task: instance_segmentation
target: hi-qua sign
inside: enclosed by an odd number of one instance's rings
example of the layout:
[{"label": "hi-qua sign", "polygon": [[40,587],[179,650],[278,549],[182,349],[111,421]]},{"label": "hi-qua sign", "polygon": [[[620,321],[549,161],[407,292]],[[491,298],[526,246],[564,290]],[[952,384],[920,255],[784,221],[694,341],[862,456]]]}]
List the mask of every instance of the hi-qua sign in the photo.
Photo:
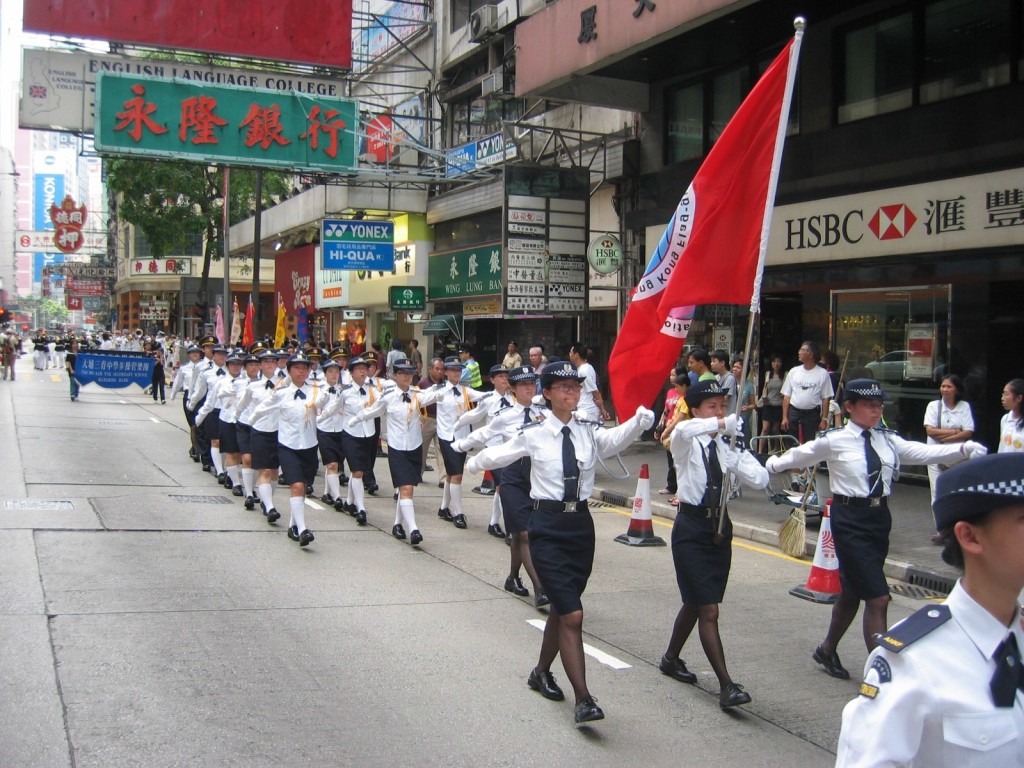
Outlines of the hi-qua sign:
[{"label": "hi-qua sign", "polygon": [[321,231],[321,250],[322,270],[368,270],[391,271],[395,266],[394,222],[339,219],[323,219]]}]

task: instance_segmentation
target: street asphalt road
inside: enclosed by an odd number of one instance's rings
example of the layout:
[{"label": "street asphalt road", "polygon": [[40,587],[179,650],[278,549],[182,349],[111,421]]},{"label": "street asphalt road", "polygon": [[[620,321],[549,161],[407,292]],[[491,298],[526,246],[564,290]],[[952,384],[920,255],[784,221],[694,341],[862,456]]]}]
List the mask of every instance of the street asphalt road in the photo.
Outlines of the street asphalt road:
[{"label": "street asphalt road", "polygon": [[[4,479],[0,517],[0,766],[546,766],[828,766],[833,764],[842,707],[856,694],[866,653],[856,625],[839,650],[853,680],[829,679],[810,658],[827,625],[829,609],[787,595],[808,576],[808,562],[786,558],[773,548],[736,538],[731,582],[722,609],[722,630],[731,673],[753,696],[751,705],[725,713],[718,708],[717,684],[695,635],[682,654],[699,679],[695,687],[674,682],[657,670],[679,602],[669,547],[628,547],[613,540],[628,528],[629,511],[605,504],[594,509],[598,544],[594,573],[584,599],[589,684],[608,718],[589,727],[574,728],[571,703],[551,703],[526,687],[526,676],[536,661],[545,613],[501,589],[508,570],[508,548],[485,532],[491,499],[466,493],[467,531],[439,521],[436,471],[417,490],[417,515],[426,540],[417,550],[389,536],[395,510],[385,460],[379,460],[380,497],[370,499],[368,527],[311,499],[306,519],[317,540],[305,550],[287,539],[284,525],[270,526],[190,461],[180,402],[161,406],[143,395],[84,390],[80,402],[71,403],[63,374],[32,371],[25,359],[16,382],[0,382],[0,439]],[[889,618],[900,619],[923,603],[897,596]],[[668,541],[671,523],[655,518],[655,533]],[[556,663],[555,678],[572,694],[564,674]],[[274,493],[287,517],[284,488]]]}]

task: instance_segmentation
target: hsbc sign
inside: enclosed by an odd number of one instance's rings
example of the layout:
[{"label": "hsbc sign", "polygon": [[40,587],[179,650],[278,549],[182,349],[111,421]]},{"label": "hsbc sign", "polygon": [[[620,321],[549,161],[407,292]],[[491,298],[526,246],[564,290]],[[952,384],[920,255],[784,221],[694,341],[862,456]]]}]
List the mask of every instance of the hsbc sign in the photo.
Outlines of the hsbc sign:
[{"label": "hsbc sign", "polygon": [[993,247],[1024,244],[1024,170],[1013,170],[828,199],[774,208],[768,264],[804,263],[824,259],[844,259]]}]

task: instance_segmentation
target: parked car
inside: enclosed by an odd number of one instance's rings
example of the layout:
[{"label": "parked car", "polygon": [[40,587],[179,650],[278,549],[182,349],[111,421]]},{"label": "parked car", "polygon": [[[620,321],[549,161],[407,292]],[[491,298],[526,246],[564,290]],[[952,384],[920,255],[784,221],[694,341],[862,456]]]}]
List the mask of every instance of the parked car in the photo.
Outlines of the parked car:
[{"label": "parked car", "polygon": [[[913,350],[896,350],[884,354],[877,360],[869,362],[865,366],[871,373],[872,377],[880,381],[898,382],[907,378],[907,364],[910,358],[922,356]],[[922,378],[924,377],[912,376],[912,378]]]}]

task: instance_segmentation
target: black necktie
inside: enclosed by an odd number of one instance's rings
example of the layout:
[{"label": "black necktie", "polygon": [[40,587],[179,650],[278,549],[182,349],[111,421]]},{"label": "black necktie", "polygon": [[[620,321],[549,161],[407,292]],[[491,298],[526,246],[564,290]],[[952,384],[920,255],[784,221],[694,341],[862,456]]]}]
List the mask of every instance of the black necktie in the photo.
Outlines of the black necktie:
[{"label": "black necktie", "polygon": [[500,408],[505,408],[510,407],[510,404],[507,399],[503,396],[502,396],[500,400]]},{"label": "black necktie", "polygon": [[364,388],[362,387],[359,388],[360,395],[365,396],[366,394],[366,392]]},{"label": "black necktie", "polygon": [[562,456],[564,487],[563,501],[578,501],[579,485],[579,470],[575,450],[571,438],[571,431],[568,426],[564,426],[561,431],[563,436],[562,445]]},{"label": "black necktie", "polygon": [[408,392],[404,392],[402,396],[402,400],[407,403],[411,403],[411,398]]},{"label": "black necktie", "polygon": [[460,396],[460,393],[457,387],[453,387],[453,391],[456,396]]},{"label": "black necktie", "polygon": [[265,385],[265,389],[273,389],[275,388],[275,384],[271,381],[267,381]]},{"label": "black necktie", "polygon": [[337,391],[335,387],[334,386],[330,386],[328,390],[330,394],[336,394]]},{"label": "black necktie", "polygon": [[296,390],[295,395],[294,393],[293,399],[306,399],[306,397],[305,393],[300,390]]},{"label": "black necktie", "polygon": [[531,419],[530,407],[524,407],[524,413],[523,424],[525,425],[530,423]]},{"label": "black necktie", "polygon": [[223,369],[218,369],[216,374],[217,376],[221,376],[226,374],[226,371]]},{"label": "black necktie", "polygon": [[707,449],[707,461],[706,466],[707,484],[702,504],[706,509],[718,509],[721,502],[721,492],[723,481],[723,472],[717,454],[717,443],[713,438],[709,443]]},{"label": "black necktie", "polygon": [[1017,689],[1024,690],[1024,673],[1021,666],[1021,659],[1015,635],[1011,633],[998,647],[994,656],[996,668],[990,682],[990,687],[996,707],[1006,708],[1013,707]]},{"label": "black necktie", "polygon": [[868,474],[869,497],[879,497],[883,495],[884,488],[881,479],[882,464],[879,456],[871,444],[871,435],[870,430],[863,430],[862,435],[865,441],[865,451]]}]

